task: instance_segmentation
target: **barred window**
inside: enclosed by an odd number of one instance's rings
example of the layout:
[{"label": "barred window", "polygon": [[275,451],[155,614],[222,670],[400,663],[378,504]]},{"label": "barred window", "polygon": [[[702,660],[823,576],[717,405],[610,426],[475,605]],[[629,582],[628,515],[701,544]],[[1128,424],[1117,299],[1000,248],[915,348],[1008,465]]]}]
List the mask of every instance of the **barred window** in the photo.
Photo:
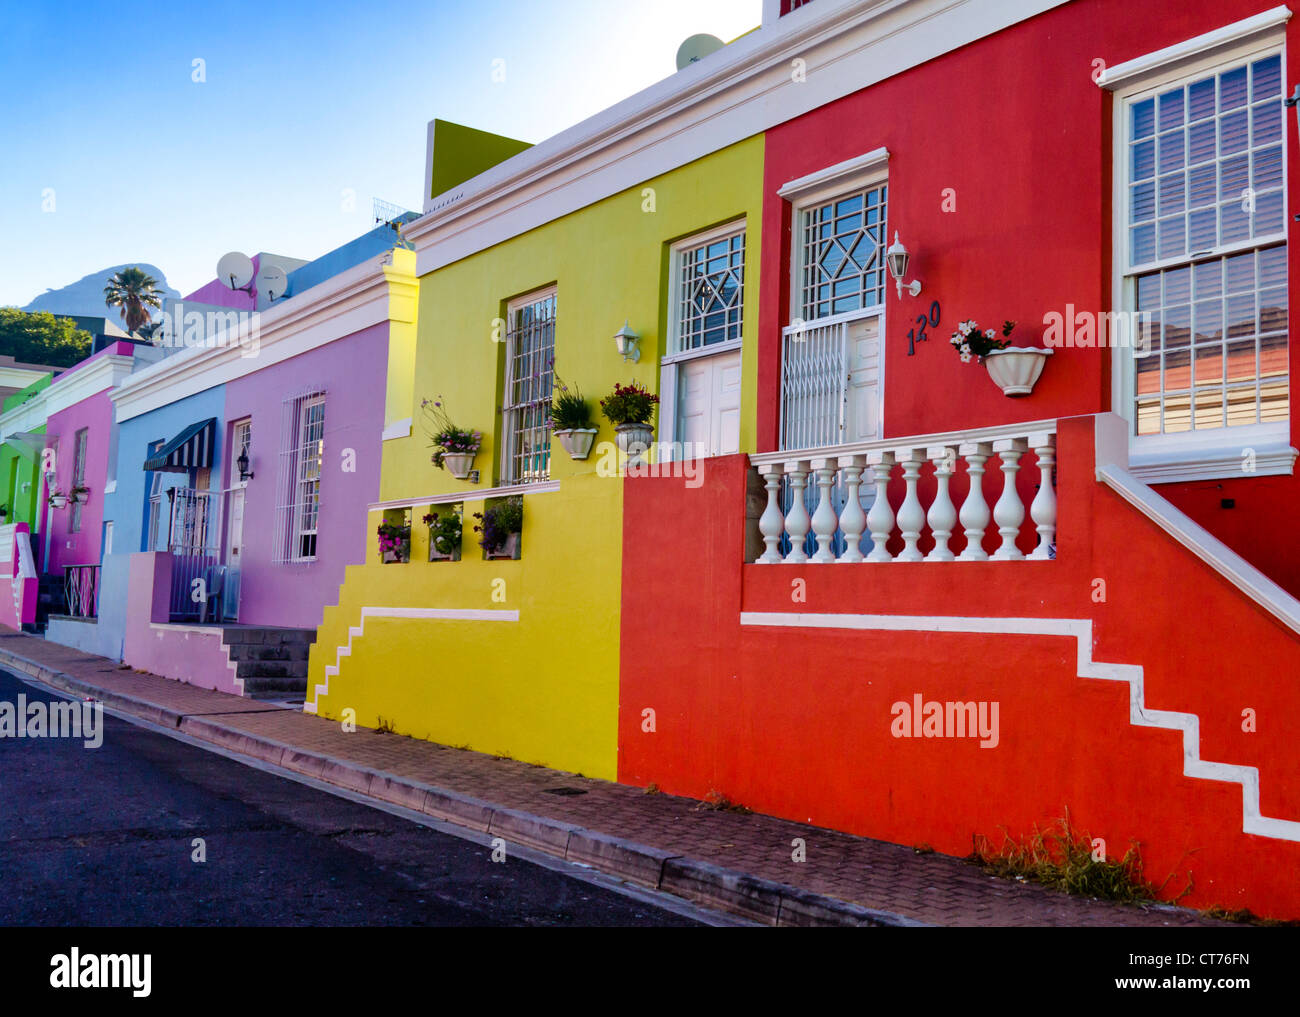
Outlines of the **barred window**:
[{"label": "barred window", "polygon": [[806,321],[869,308],[882,304],[886,277],[884,258],[887,211],[887,184],[878,182],[800,211],[797,278],[799,315]]},{"label": "barred window", "polygon": [[[74,490],[84,484],[86,479],[87,457],[88,429],[83,428],[76,431],[74,441],[74,464],[72,486]],[[81,500],[76,500],[72,504],[69,532],[80,532],[82,525],[82,514],[83,506]],[[79,494],[75,497],[79,499],[85,497]]]},{"label": "barred window", "polygon": [[1147,329],[1132,353],[1132,418],[1137,436],[1183,433],[1246,425],[1285,423],[1289,418],[1287,265],[1283,181],[1284,112],[1280,53],[1159,85],[1129,97],[1124,105],[1126,215],[1124,276],[1128,307],[1142,313]]},{"label": "barred window", "polygon": [[276,536],[273,561],[278,564],[314,561],[317,555],[317,537],[322,466],[324,453],[325,394],[317,389],[286,399],[282,405],[282,423],[277,482]]},{"label": "barred window", "polygon": [[504,485],[533,483],[549,479],[551,436],[550,406],[552,398],[557,292],[551,289],[516,301],[508,307],[508,329],[505,348],[504,402],[502,412],[502,452],[500,482]]},{"label": "barred window", "polygon": [[675,295],[671,353],[681,353],[741,338],[743,322],[743,284],[746,228],[734,225],[688,241],[674,249]]}]

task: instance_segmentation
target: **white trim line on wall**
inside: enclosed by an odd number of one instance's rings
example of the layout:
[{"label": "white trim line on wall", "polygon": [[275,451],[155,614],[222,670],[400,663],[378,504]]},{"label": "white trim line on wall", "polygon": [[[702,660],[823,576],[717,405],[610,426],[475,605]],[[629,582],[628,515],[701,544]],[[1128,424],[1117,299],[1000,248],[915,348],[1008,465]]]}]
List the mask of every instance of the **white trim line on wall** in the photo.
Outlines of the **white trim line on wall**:
[{"label": "white trim line on wall", "polygon": [[1110,90],[1132,85],[1147,77],[1174,73],[1184,65],[1214,56],[1222,51],[1236,46],[1258,42],[1276,30],[1278,35],[1292,14],[1288,6],[1282,5],[1251,17],[1104,69],[1097,79],[1099,87]]},{"label": "white trim line on wall", "polygon": [[317,714],[319,695],[328,694],[329,679],[338,675],[342,658],[351,655],[354,640],[363,636],[366,618],[381,618],[429,620],[518,622],[520,611],[501,609],[453,609],[398,607],[362,607],[359,625],[349,627],[348,641],[346,645],[337,647],[335,663],[324,668],[325,682],[314,687],[310,699],[304,703],[303,712]]},{"label": "white trim line on wall", "polygon": [[506,497],[515,495],[548,493],[560,490],[560,481],[553,481],[496,487],[482,490],[468,490],[446,494],[418,496],[372,503],[368,507],[368,511],[413,507],[417,505],[431,505],[483,500],[491,498]]},{"label": "white trim line on wall", "polygon": [[843,629],[866,631],[911,631],[1072,637],[1076,642],[1076,671],[1078,677],[1129,682],[1130,723],[1135,726],[1181,731],[1183,736],[1183,775],[1197,779],[1238,783],[1242,788],[1243,811],[1242,828],[1244,833],[1300,843],[1300,822],[1264,817],[1259,808],[1259,770],[1255,767],[1201,760],[1197,714],[1149,709],[1145,704],[1144,669],[1139,665],[1100,662],[1092,659],[1093,625],[1090,619],[1069,619],[843,614],[784,612],[741,612],[741,626]]},{"label": "white trim line on wall", "polygon": [[413,418],[409,417],[393,422],[385,426],[381,437],[384,441],[408,437],[410,436],[412,430]]}]

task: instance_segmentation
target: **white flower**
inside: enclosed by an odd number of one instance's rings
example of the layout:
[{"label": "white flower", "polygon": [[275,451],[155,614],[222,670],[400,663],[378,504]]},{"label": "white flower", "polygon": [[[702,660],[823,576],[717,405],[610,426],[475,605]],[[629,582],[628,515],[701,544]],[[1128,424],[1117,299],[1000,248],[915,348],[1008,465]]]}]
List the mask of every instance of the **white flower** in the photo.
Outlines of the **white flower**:
[{"label": "white flower", "polygon": [[991,329],[986,329],[984,334],[986,338],[991,339],[995,338],[995,330]]},{"label": "white flower", "polygon": [[958,332],[964,337],[968,335],[972,329],[971,327],[972,323],[968,322],[963,322],[959,325]]},{"label": "white flower", "polygon": [[955,332],[950,339],[950,343],[955,346],[961,344],[963,337]]},{"label": "white flower", "polygon": [[960,353],[968,355],[972,353],[971,345],[967,344],[963,344],[960,348]]},{"label": "white flower", "polygon": [[960,358],[963,363],[969,363],[973,357],[967,350],[966,352],[962,352]]}]

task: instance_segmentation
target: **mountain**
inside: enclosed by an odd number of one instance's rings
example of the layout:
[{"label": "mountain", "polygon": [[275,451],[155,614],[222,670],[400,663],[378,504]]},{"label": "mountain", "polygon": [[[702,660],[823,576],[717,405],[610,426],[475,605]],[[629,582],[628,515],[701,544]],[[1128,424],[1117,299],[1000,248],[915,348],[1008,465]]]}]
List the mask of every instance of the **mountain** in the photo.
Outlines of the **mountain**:
[{"label": "mountain", "polygon": [[73,283],[58,289],[50,289],[38,296],[21,309],[25,311],[48,311],[61,315],[75,315],[91,317],[111,317],[120,324],[118,310],[111,310],[105,306],[103,291],[109,280],[117,271],[130,267],[138,267],[158,280],[159,288],[169,300],[180,299],[181,293],[167,286],[165,275],[155,265],[142,262],[128,262],[90,274]]}]

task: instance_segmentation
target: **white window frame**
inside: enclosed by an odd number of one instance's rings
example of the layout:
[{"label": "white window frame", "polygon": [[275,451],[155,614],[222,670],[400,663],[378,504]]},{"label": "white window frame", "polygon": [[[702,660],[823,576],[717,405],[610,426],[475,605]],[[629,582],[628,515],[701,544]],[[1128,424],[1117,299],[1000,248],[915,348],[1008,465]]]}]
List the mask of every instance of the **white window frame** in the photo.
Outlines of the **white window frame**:
[{"label": "white window frame", "polygon": [[[889,210],[893,200],[888,170],[889,151],[882,147],[787,183],[779,189],[778,195],[791,203],[791,236],[789,288],[790,322],[783,328],[781,338],[781,360],[778,446],[782,444],[785,431],[785,367],[787,338],[802,324],[803,329],[834,327],[867,318],[879,318],[879,377],[877,433],[883,435],[886,394],[886,344],[890,279],[886,279],[880,304],[809,320],[802,319],[802,280],[804,265],[804,215],[810,210],[877,185],[886,185],[885,216],[885,247],[889,241]],[[847,377],[841,379],[842,400],[847,399]]]},{"label": "white window frame", "polygon": [[[1106,70],[1097,83],[1113,92],[1112,135],[1112,307],[1123,312],[1136,307],[1135,275],[1158,269],[1191,263],[1190,257],[1168,258],[1138,265],[1129,264],[1129,109],[1133,102],[1183,83],[1276,54],[1281,55],[1283,99],[1287,96],[1286,57],[1284,38],[1285,17],[1268,12]],[[1130,468],[1135,475],[1148,482],[1194,481],[1292,473],[1297,450],[1290,446],[1290,420],[1157,435],[1137,435],[1134,416],[1135,374],[1131,347],[1112,347],[1112,409],[1127,422]],[[1291,110],[1283,108],[1283,242],[1286,246],[1291,218],[1287,200]],[[1196,259],[1221,256],[1274,243],[1272,238],[1252,238],[1218,246]],[[1253,452],[1254,470],[1247,474],[1242,465],[1247,449]],[[1295,378],[1288,374],[1289,402],[1294,406]],[[1288,306],[1288,324],[1294,310]]]},{"label": "white window frame", "polygon": [[[665,353],[660,360],[660,436],[658,455],[660,461],[671,461],[677,458],[679,378],[680,364],[691,360],[741,351],[743,371],[743,349],[746,326],[744,307],[751,269],[748,245],[747,217],[742,217],[681,239],[670,246],[670,269],[666,323]],[[735,339],[687,350],[679,348],[682,258],[685,252],[737,235],[744,235],[742,274],[740,336]]]},{"label": "white window frame", "polygon": [[[282,403],[281,435],[276,482],[276,507],[275,536],[272,564],[308,564],[319,558],[319,525],[323,476],[323,464],[327,419],[327,392],[321,387],[312,387],[286,399]],[[309,418],[308,411],[315,406],[322,406],[319,438],[309,442],[306,430]],[[313,514],[313,526],[304,526],[305,510],[311,498],[304,497],[304,485],[315,479]],[[319,443],[314,456],[320,463],[314,478],[304,476],[303,467],[312,455],[312,445]],[[315,536],[314,555],[301,554],[303,538]]]},{"label": "white window frame", "polygon": [[[79,428],[74,435],[74,458],[72,480],[69,490],[70,498],[73,490],[85,482],[88,454],[89,428]],[[69,525],[69,533],[77,533],[81,531],[83,516],[83,505],[79,500],[72,503]]]},{"label": "white window frame", "polygon": [[518,414],[527,411],[544,414],[548,449],[551,427],[549,406],[553,384],[553,367],[547,366],[545,372],[551,375],[552,380],[544,399],[517,404],[511,402],[511,392],[515,354],[515,316],[522,309],[551,299],[555,300],[555,314],[551,327],[551,363],[554,359],[558,321],[558,285],[552,285],[518,297],[508,302],[506,317],[507,332],[504,352],[505,356],[500,423],[500,443],[499,476],[501,485],[508,486],[544,483],[550,479],[550,455],[548,451],[545,475],[516,477],[514,470],[516,436],[524,429],[514,425]]},{"label": "white window frame", "polygon": [[[239,477],[237,461],[246,448],[251,449],[251,434],[252,420],[251,416],[238,419],[232,424],[231,435],[231,452],[229,460],[231,469],[230,484],[231,489],[247,487],[248,481]],[[239,436],[242,430],[246,435],[242,441]]]}]

